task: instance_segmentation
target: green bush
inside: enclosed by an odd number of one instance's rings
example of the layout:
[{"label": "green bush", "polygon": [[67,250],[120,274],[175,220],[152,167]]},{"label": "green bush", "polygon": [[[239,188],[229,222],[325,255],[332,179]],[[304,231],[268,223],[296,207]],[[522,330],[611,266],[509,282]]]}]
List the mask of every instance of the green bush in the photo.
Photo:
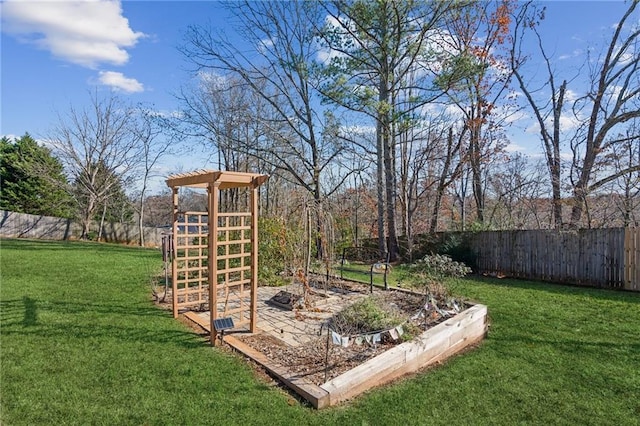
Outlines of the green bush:
[{"label": "green bush", "polygon": [[449,256],[454,261],[465,264],[473,270],[477,270],[477,256],[466,240],[463,235],[457,234],[447,234],[437,250],[438,254]]},{"label": "green bush", "polygon": [[259,259],[258,278],[260,285],[275,286],[286,284],[281,274],[285,269],[290,249],[287,244],[287,229],[283,219],[275,217],[264,217],[259,219],[259,234],[258,241]]}]

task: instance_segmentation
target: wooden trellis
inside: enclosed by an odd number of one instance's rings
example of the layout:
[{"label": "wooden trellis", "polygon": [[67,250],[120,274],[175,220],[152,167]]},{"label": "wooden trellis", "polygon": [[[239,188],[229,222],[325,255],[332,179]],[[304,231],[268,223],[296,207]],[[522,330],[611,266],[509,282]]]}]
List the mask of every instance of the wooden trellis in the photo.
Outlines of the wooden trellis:
[{"label": "wooden trellis", "polygon": [[[170,176],[166,182],[173,192],[173,223],[174,253],[172,265],[173,316],[177,317],[180,311],[208,306],[210,318],[211,342],[215,342],[216,334],[214,323],[217,318],[230,317],[234,319],[234,328],[244,328],[248,326],[250,332],[254,332],[257,320],[256,311],[258,252],[258,188],[268,179],[267,175],[221,171],[204,170],[195,172]],[[178,203],[179,187],[206,188],[208,193],[207,200],[208,212],[180,211]],[[250,192],[249,212],[220,212],[220,191],[234,188],[247,188]]]}]

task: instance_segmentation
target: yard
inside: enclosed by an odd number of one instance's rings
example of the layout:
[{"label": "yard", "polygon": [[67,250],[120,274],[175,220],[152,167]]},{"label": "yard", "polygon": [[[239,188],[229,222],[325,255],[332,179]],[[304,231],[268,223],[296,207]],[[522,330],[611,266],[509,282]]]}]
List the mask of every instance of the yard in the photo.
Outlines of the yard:
[{"label": "yard", "polygon": [[266,382],[247,362],[223,349],[212,349],[204,339],[151,303],[149,278],[161,267],[160,252],[103,244],[1,240],[0,245],[0,287],[1,425],[29,424],[391,424],[593,424],[640,425],[640,294],[626,293],[520,281],[466,279],[451,283],[454,291],[488,306],[491,323],[489,334],[480,347],[420,375],[371,392],[344,406],[316,411],[295,400],[272,381]]}]

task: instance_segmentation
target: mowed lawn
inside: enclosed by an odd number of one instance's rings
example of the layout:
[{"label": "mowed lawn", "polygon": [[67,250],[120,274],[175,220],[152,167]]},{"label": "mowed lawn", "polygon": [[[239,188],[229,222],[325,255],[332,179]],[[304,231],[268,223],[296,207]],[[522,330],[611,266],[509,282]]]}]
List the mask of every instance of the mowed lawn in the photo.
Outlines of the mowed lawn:
[{"label": "mowed lawn", "polygon": [[461,280],[452,284],[455,291],[488,306],[491,320],[489,337],[477,348],[416,376],[370,392],[348,404],[319,412],[291,398],[285,391],[256,377],[251,366],[241,358],[210,346],[207,342],[151,303],[149,277],[162,268],[158,251],[102,244],[0,240],[0,381],[1,425],[101,424],[110,425],[160,424],[175,425],[294,425],[317,424],[365,425],[496,424],[640,425],[640,294],[627,293],[507,280]]}]

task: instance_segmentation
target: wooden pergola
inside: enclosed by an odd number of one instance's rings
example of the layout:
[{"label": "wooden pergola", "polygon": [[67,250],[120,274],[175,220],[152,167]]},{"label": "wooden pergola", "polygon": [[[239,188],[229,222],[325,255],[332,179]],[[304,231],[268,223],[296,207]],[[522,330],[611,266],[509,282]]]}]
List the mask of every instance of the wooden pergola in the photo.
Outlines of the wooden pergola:
[{"label": "wooden pergola", "polygon": [[[216,333],[215,320],[219,318],[233,318],[234,329],[248,326],[250,332],[255,332],[257,317],[256,301],[258,274],[258,187],[268,180],[268,175],[223,171],[200,170],[195,172],[172,175],[166,181],[173,193],[173,237],[172,294],[173,316],[177,318],[180,311],[208,306],[210,314],[211,343],[215,345]],[[250,191],[249,212],[220,212],[220,191],[235,188],[245,188]],[[178,205],[179,187],[207,189],[207,212],[181,211]]]}]

